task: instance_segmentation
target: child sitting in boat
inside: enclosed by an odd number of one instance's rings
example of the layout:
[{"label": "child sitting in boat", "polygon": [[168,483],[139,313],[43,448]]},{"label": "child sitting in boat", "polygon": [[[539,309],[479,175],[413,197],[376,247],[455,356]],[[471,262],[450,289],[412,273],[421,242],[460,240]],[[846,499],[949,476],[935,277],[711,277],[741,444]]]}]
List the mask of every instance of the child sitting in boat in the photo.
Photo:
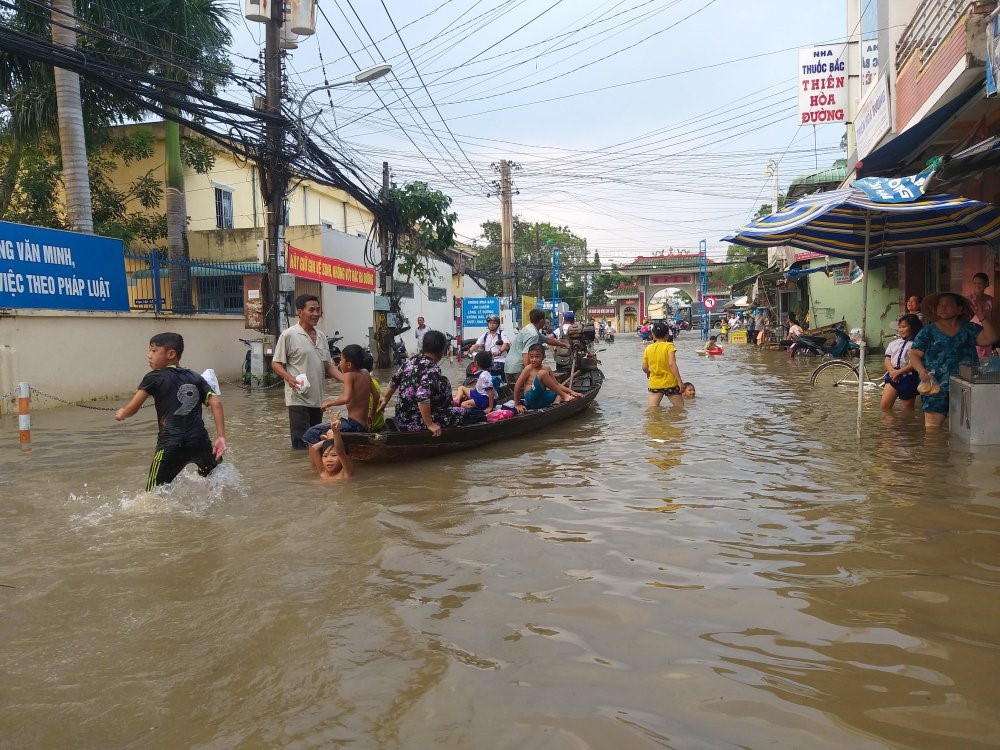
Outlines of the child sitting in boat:
[{"label": "child sitting in boat", "polygon": [[[515,384],[514,399],[518,413],[522,413],[527,409],[542,409],[556,403],[570,400],[584,395],[570,389],[556,380],[550,368],[543,364],[544,350],[541,344],[531,344],[526,353],[528,361]],[[530,382],[533,387],[525,390]],[[523,395],[524,403],[520,403]]]},{"label": "child sitting in boat", "polygon": [[474,362],[478,371],[478,376],[473,388],[464,385],[460,386],[456,393],[454,400],[455,405],[470,408],[479,408],[488,414],[493,410],[496,394],[490,369],[493,363],[493,358],[490,352],[486,350],[479,350],[474,356]]}]

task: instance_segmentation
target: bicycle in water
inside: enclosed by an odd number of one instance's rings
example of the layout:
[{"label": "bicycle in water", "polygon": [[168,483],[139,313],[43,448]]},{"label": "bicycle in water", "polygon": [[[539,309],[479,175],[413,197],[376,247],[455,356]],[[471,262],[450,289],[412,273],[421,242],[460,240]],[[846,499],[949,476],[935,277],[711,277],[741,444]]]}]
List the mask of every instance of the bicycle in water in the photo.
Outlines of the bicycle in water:
[{"label": "bicycle in water", "polygon": [[849,360],[837,358],[823,362],[813,370],[810,379],[810,385],[820,387],[839,387],[856,391],[859,384],[859,378],[863,378],[865,388],[881,388],[883,384],[881,380],[876,382],[869,377],[866,364],[862,362],[855,363]]}]

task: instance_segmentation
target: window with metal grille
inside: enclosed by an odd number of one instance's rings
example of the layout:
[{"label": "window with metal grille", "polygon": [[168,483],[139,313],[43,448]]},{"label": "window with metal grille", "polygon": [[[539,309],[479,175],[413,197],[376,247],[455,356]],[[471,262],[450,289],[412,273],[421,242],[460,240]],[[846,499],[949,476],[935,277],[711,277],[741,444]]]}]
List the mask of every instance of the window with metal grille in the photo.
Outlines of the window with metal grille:
[{"label": "window with metal grille", "polygon": [[224,229],[232,229],[234,226],[233,201],[233,195],[231,191],[216,187],[214,191],[215,193],[215,204],[217,228]]},{"label": "window with metal grille", "polygon": [[203,312],[228,313],[242,314],[244,301],[243,276],[208,276],[195,278],[197,293],[197,309]]},{"label": "window with metal grille", "polygon": [[428,297],[429,301],[434,301],[443,302],[447,301],[447,290],[440,287],[428,286]]},{"label": "window with metal grille", "polygon": [[414,287],[413,283],[407,283],[396,281],[394,281],[394,291],[397,297],[412,299],[414,298]]}]

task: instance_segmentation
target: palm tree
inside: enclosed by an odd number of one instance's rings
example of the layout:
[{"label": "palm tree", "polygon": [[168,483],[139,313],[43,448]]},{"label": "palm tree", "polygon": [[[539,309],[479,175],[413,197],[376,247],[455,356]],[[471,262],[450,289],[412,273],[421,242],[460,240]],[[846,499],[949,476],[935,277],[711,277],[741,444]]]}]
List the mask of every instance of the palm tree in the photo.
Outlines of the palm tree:
[{"label": "palm tree", "polygon": [[[93,233],[93,221],[87,155],[79,77],[76,73],[55,67],[54,75],[63,170],[63,181],[66,193],[67,216],[71,228],[79,232]],[[74,49],[76,45],[75,19],[72,0],[51,0],[51,33],[53,43]]]},{"label": "palm tree", "polygon": [[[144,19],[151,29],[157,30],[156,38],[149,39],[149,43],[162,49],[155,67],[160,74],[175,81],[186,83],[197,83],[206,90],[214,90],[218,77],[229,70],[228,62],[218,54],[232,42],[226,22],[229,11],[221,0],[152,0],[144,3]],[[186,204],[180,128],[176,121],[168,120],[165,125],[166,209],[168,254],[172,262],[170,281],[173,312],[190,312],[193,308],[192,303]]]},{"label": "palm tree", "polygon": [[[223,54],[232,39],[226,24],[228,12],[223,0],[103,0],[99,3],[80,1],[78,12],[107,33],[107,39],[87,38],[87,46],[101,46],[102,57],[143,70],[150,70],[179,82],[196,84],[210,92],[230,67]],[[89,115],[82,104],[79,75],[57,68],[53,71],[69,225],[80,231],[92,232],[93,224],[86,156],[85,118],[88,127],[106,127],[109,123],[139,117],[133,103],[122,103],[93,85],[87,89],[93,98],[102,99],[103,107],[91,107]],[[190,276],[188,266],[187,225],[180,129],[175,122],[166,122],[166,205],[168,220],[168,252],[171,258],[182,262],[170,276],[175,309],[191,310]],[[0,83],[17,82],[25,95],[35,94],[46,77],[0,49]],[[54,44],[77,47],[73,0],[51,0],[51,35]],[[11,120],[0,136],[12,136],[11,143],[32,132],[25,123],[34,122],[39,129],[47,125],[47,116],[35,114],[35,118],[15,116],[13,107]],[[4,20],[26,26],[35,23],[35,2],[14,0],[13,13]],[[0,177],[0,210],[5,205],[20,159],[9,158]],[[126,42],[114,48],[115,35]],[[17,148],[12,145],[9,154],[18,158]]]}]

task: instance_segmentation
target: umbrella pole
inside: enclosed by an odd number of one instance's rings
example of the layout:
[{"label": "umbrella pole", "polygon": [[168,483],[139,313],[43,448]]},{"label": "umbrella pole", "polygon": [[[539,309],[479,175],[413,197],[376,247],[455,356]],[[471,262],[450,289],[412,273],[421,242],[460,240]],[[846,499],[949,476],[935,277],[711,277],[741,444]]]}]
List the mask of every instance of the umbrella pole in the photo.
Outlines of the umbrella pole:
[{"label": "umbrella pole", "polygon": [[857,436],[860,441],[862,434],[862,423],[866,369],[865,365],[866,351],[866,338],[865,334],[867,319],[868,283],[871,219],[871,211],[866,211],[865,218],[865,238],[863,262],[862,308],[862,336],[859,347],[858,386],[857,413]]}]

